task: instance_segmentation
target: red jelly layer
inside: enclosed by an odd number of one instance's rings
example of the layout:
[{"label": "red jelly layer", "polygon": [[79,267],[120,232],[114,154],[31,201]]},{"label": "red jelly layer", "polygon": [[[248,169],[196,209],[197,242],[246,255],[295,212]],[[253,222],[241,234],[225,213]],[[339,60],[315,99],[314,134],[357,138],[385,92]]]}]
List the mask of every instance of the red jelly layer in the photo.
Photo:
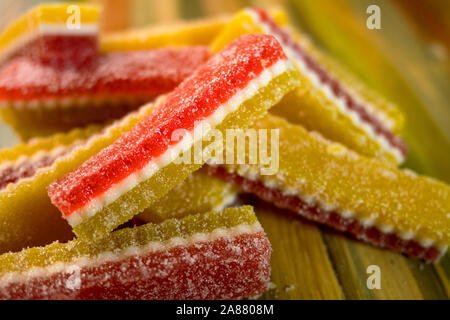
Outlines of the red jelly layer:
[{"label": "red jelly layer", "polygon": [[85,206],[91,200],[99,196],[116,184],[135,172],[140,170],[153,159],[164,153],[169,148],[178,142],[171,139],[173,131],[183,129],[191,132],[195,122],[206,118],[254,79],[263,71],[281,59],[287,59],[280,45],[273,36],[265,35],[245,35],[231,43],[207,62],[169,94],[164,102],[148,116],[142,120],[132,129],[111,145],[87,161],[81,166],[56,182],[49,187],[49,194],[52,201],[64,215],[68,215]]},{"label": "red jelly layer", "polygon": [[39,63],[32,59],[23,57],[12,60],[0,70],[0,101],[6,102],[54,99],[89,97],[109,98],[120,97],[128,97],[138,100],[142,97],[148,98],[171,91],[184,79],[191,74],[210,57],[209,48],[198,46],[177,49],[165,48],[153,50],[118,52],[103,55],[98,57],[96,63],[80,68],[63,67]]},{"label": "red jelly layer", "polygon": [[271,245],[263,232],[244,234],[231,238],[221,238],[211,242],[199,242],[189,246],[177,246],[168,250],[149,253],[141,256],[136,255],[117,261],[108,262],[95,266],[89,266],[78,268],[70,268],[64,272],[60,272],[46,276],[31,278],[24,282],[13,282],[6,285],[0,284],[0,299],[160,299],[238,299],[262,294],[267,289],[270,278],[270,265]]},{"label": "red jelly layer", "polygon": [[278,207],[291,210],[306,218],[329,226],[340,231],[348,233],[356,238],[377,246],[392,249],[406,254],[410,256],[432,262],[438,260],[441,255],[441,251],[435,247],[424,247],[416,241],[412,240],[404,240],[392,233],[384,233],[375,227],[366,228],[355,219],[342,217],[339,213],[325,210],[315,205],[309,205],[296,196],[285,195],[281,190],[266,187],[262,182],[244,178],[234,173],[230,173],[223,167],[210,166],[208,170],[210,174],[219,177],[225,181],[238,185],[243,191],[254,194],[263,200],[274,204]]},{"label": "red jelly layer", "polygon": [[377,117],[368,112],[366,108],[355,100],[355,98],[340,84],[338,80],[334,78],[310,55],[284,30],[279,26],[276,23],[265,10],[256,8],[253,10],[266,25],[270,28],[271,32],[281,39],[284,44],[296,53],[297,57],[303,61],[309,70],[313,71],[318,77],[321,83],[329,87],[336,97],[344,100],[347,107],[351,110],[359,114],[361,120],[371,125],[374,130],[377,134],[382,136],[394,147],[400,150],[401,153],[405,156],[408,151],[406,144],[398,137],[393,134]]},{"label": "red jelly layer", "polygon": [[98,38],[97,33],[93,35],[41,35],[27,43],[15,52],[9,59],[20,57],[27,57],[37,62],[55,66],[58,67],[82,67],[90,64],[96,59],[99,54],[98,45]]}]

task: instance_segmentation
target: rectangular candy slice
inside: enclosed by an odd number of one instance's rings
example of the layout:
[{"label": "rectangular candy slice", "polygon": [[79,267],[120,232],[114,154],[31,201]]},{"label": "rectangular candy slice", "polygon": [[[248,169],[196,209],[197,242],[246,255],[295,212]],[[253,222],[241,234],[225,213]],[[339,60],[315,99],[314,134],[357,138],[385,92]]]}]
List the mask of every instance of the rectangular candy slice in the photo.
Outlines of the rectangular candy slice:
[{"label": "rectangular candy slice", "polygon": [[158,25],[135,29],[128,29],[124,31],[116,31],[103,34],[100,39],[100,50],[105,53],[130,50],[145,50],[178,45],[178,46],[209,45],[230,19],[230,17],[225,15],[216,17],[189,21],[182,21],[175,23],[163,25]]},{"label": "rectangular candy slice", "polygon": [[[279,43],[270,35],[246,35],[229,44],[171,92],[160,106],[114,143],[50,186],[48,193],[54,205],[59,208],[78,236],[91,240],[104,236],[121,224],[129,220],[186,178],[190,173],[198,169],[208,158],[202,155],[205,146],[193,149],[195,144],[202,141],[215,129],[223,131],[228,128],[245,127],[261,116],[286,93],[298,84],[296,71],[285,55]],[[198,162],[180,163],[179,156],[192,151],[200,158]]]},{"label": "rectangular candy slice", "polygon": [[60,134],[47,138],[32,139],[26,144],[21,144],[11,149],[0,151],[0,175],[3,182],[0,191],[0,253],[20,250],[25,247],[45,245],[56,240],[65,241],[72,239],[74,235],[66,221],[61,218],[61,214],[51,203],[47,193],[47,189],[50,183],[77,167],[90,157],[114,141],[152,111],[154,104],[147,104],[137,111],[101,130],[96,126],[85,129],[77,129],[65,134]]},{"label": "rectangular candy slice", "polygon": [[360,82],[356,80],[335,63],[303,39],[298,40],[282,28],[262,9],[246,9],[238,14],[228,26],[219,35],[212,45],[214,51],[218,50],[231,40],[243,34],[250,33],[264,33],[273,35],[279,40],[288,56],[300,72],[301,84],[297,89],[285,97],[271,112],[285,118],[294,123],[300,124],[312,131],[318,131],[331,140],[337,141],[362,154],[372,157],[378,157],[396,164],[402,163],[407,153],[407,148],[404,142],[398,137],[398,132],[403,122],[403,116],[395,107],[368,89]]},{"label": "rectangular candy slice", "polygon": [[[391,165],[381,161],[361,156],[340,144],[328,141],[318,134],[310,132],[299,126],[292,125],[281,119],[274,116],[268,116],[256,123],[255,129],[279,129],[279,170],[273,175],[260,175],[261,165],[228,165],[211,167],[210,172],[228,181],[239,185],[244,191],[253,193],[262,199],[271,202],[280,207],[289,209],[306,218],[349,233],[357,238],[375,245],[392,249],[428,261],[436,261],[442,256],[450,242],[450,186],[425,176],[420,176],[408,170],[400,170]],[[267,141],[271,150],[271,141]]]},{"label": "rectangular candy slice", "polygon": [[139,221],[148,222],[160,222],[172,218],[180,218],[191,214],[207,212],[214,210],[218,211],[233,203],[237,197],[237,188],[232,185],[225,182],[219,178],[213,177],[207,174],[206,168],[202,168],[192,174],[181,183],[160,199],[152,203],[150,207],[146,209],[135,218]]},{"label": "rectangular candy slice", "polygon": [[114,232],[104,240],[91,244],[78,239],[65,244],[55,242],[45,247],[32,248],[16,253],[8,253],[0,256],[0,299],[198,299],[239,299],[259,295],[268,289],[270,277],[270,264],[271,246],[251,207],[247,206],[239,208],[231,208],[223,211],[188,216],[181,219],[169,219],[160,224],[147,224],[139,227],[122,229]]},{"label": "rectangular candy slice", "polygon": [[209,48],[200,46],[194,47],[164,48],[152,50],[121,52],[116,52],[98,56],[95,62],[81,68],[75,68],[47,65],[25,57],[13,59],[0,69],[0,112],[5,122],[9,124],[25,139],[37,134],[46,134],[92,123],[97,123],[119,118],[128,112],[153,99],[158,95],[171,91],[183,80],[210,58]]},{"label": "rectangular candy slice", "polygon": [[[158,25],[147,27],[103,34],[100,39],[100,48],[101,52],[107,52],[133,50],[145,50],[159,48],[169,46],[184,46],[209,45],[214,39],[230,21],[231,17],[227,15],[223,15],[210,18],[178,22],[162,25]],[[285,25],[288,19],[286,12],[276,8],[268,10],[273,19],[280,25]]]},{"label": "rectangular candy slice", "polygon": [[0,65],[12,58],[20,56],[27,56],[42,63],[80,65],[88,63],[98,55],[98,18],[99,12],[97,7],[86,4],[46,4],[35,7],[16,20],[0,34]]}]

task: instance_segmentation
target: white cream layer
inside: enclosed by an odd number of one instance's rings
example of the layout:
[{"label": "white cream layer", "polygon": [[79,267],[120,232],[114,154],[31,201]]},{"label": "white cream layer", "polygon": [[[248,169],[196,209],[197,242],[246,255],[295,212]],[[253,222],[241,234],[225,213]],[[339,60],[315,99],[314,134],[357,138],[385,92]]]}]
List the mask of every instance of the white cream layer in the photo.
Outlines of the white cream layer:
[{"label": "white cream layer", "polygon": [[315,206],[329,212],[335,212],[345,219],[356,219],[360,224],[366,228],[374,227],[386,234],[390,234],[394,233],[400,238],[407,241],[412,240],[417,241],[422,247],[426,248],[435,247],[441,252],[441,256],[444,254],[448,246],[437,243],[436,240],[420,237],[416,233],[399,230],[394,225],[385,225],[378,222],[375,215],[363,218],[359,217],[357,213],[351,210],[340,208],[339,206],[325,202],[316,195],[308,195],[301,192],[298,188],[286,187],[283,183],[281,178],[268,178],[268,176],[261,177],[258,170],[248,165],[239,165],[239,167],[227,166],[226,169],[228,172],[235,173],[248,180],[261,182],[265,187],[273,190],[277,190],[281,191],[283,195],[297,197],[303,202],[310,206]]},{"label": "white cream layer", "polygon": [[87,267],[95,267],[107,263],[115,262],[123,260],[131,256],[144,256],[161,251],[166,251],[179,246],[188,247],[201,242],[213,242],[219,239],[224,238],[231,239],[242,235],[263,232],[263,228],[258,221],[251,225],[243,224],[228,228],[218,228],[209,233],[197,233],[186,238],[175,237],[164,242],[151,242],[142,246],[132,246],[117,252],[110,251],[102,253],[94,257],[89,257],[83,256],[74,258],[74,260],[69,262],[57,262],[45,267],[33,267],[27,270],[7,273],[0,277],[0,292],[3,288],[7,291],[8,285],[14,283],[27,282],[33,279],[40,278],[48,278],[55,274],[65,272],[71,274],[75,270],[80,270]]},{"label": "white cream layer", "polygon": [[213,129],[224,120],[226,116],[237,110],[241,104],[255,96],[260,88],[267,86],[274,78],[290,70],[296,70],[289,60],[280,60],[265,70],[256,78],[252,80],[242,89],[232,96],[229,100],[218,107],[210,116],[203,120],[197,122],[193,130],[185,134],[181,141],[172,146],[157,158],[149,162],[144,168],[137,172],[131,174],[126,178],[113,186],[101,195],[89,201],[88,203],[78,210],[65,217],[73,227],[79,224],[84,219],[93,216],[104,207],[107,206],[116,200],[123,194],[129,191],[142,182],[148,179],[156,173],[160,169],[171,163],[183,153],[191,148],[197,141],[201,141]]},{"label": "white cream layer", "polygon": [[90,35],[97,35],[99,30],[98,29],[98,24],[92,24],[82,23],[79,29],[68,29],[66,24],[44,24],[39,25],[36,29],[30,30],[20,35],[10,43],[4,46],[4,47],[0,52],[0,64],[7,60],[11,56],[22,47],[28,43],[36,39],[40,36],[47,35],[65,35],[69,36]]},{"label": "white cream layer", "polygon": [[[271,30],[270,26],[260,19],[258,15],[250,9],[246,9],[246,13],[254,20],[254,22],[260,26],[264,33],[273,35],[282,45],[284,50],[289,58],[296,63],[298,68],[325,96],[328,100],[333,101],[341,113],[347,115],[357,127],[361,128],[371,139],[377,142],[381,149],[391,154],[399,164],[404,161],[404,156],[401,151],[390,143],[385,136],[377,134],[374,129],[371,123],[363,121],[359,113],[352,110],[348,107],[344,99],[336,96],[329,86],[321,82],[319,77],[313,70],[309,69],[302,59],[298,56],[296,52],[289,47],[283,40],[283,39]],[[360,98],[353,93],[352,98],[360,105],[365,106],[369,103],[366,102],[362,103]],[[380,118],[380,114],[376,114],[369,108],[365,107],[366,111],[375,117]],[[384,118],[380,120],[384,123],[389,122]]]}]

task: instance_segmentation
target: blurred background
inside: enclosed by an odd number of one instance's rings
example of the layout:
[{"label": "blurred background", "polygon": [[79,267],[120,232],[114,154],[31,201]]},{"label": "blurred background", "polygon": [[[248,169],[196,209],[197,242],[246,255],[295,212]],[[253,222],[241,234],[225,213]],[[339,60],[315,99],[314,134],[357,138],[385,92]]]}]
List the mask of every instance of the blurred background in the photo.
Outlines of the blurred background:
[{"label": "blurred background", "polygon": [[[287,11],[294,26],[307,33],[317,45],[337,58],[370,86],[397,104],[406,116],[406,127],[404,137],[410,149],[405,166],[450,183],[450,0],[260,0],[95,0],[89,1],[103,6],[101,26],[102,33],[211,16],[231,14],[247,6],[280,7]],[[268,298],[288,298],[315,299],[319,298],[384,299],[414,299],[429,298],[448,299],[450,295],[450,259],[448,254],[438,265],[427,264],[357,242],[352,241],[309,223],[272,213],[279,209],[266,207],[256,204],[256,211],[274,247],[272,262],[272,280],[279,287],[264,296]],[[0,0],[0,29],[30,7],[45,1]],[[367,266],[374,263],[390,271],[383,274],[383,290],[371,291],[365,287]],[[379,5],[381,12],[381,29],[369,30],[366,25],[368,5]],[[18,141],[9,129],[0,123],[0,147],[12,146]]]}]

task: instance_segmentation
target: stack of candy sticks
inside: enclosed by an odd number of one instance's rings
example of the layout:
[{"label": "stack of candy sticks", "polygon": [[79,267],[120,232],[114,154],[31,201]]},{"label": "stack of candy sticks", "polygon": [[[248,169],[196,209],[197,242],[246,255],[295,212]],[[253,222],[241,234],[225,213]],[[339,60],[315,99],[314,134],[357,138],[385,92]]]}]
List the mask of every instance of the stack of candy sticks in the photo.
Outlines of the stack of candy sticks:
[{"label": "stack of candy sticks", "polygon": [[[360,240],[430,262],[439,261],[450,243],[450,187],[444,183],[397,167],[406,158],[407,148],[400,136],[404,118],[395,106],[375,93],[310,42],[305,35],[290,30],[286,13],[279,10],[247,9],[235,15],[102,35],[98,35],[98,8],[84,4],[75,5],[81,12],[80,28],[72,28],[67,22],[71,4],[54,4],[35,7],[0,34],[0,115],[26,142],[0,152],[0,299],[241,299],[261,295],[269,288],[271,245],[251,206],[233,207],[240,192],[252,193],[263,200],[292,211],[302,217],[346,233]],[[268,150],[278,150],[276,173],[263,173],[267,164],[261,159],[253,163],[245,153],[243,163],[219,162],[208,150],[217,131],[225,138],[229,129],[277,132],[278,140],[266,139]],[[222,154],[250,150],[250,138],[245,147],[224,143]],[[179,161],[186,155],[193,155],[194,162]],[[198,141],[208,142],[197,148]]]}]

